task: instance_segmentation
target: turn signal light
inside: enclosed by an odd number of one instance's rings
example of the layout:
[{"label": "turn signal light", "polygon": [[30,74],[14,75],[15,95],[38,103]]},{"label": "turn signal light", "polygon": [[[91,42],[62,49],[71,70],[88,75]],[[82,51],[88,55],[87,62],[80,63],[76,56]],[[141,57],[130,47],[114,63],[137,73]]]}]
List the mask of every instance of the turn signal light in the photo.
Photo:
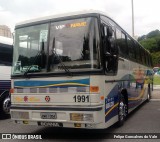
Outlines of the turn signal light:
[{"label": "turn signal light", "polygon": [[79,123],[74,123],[74,127],[76,128],[80,128],[81,126],[81,124]]},{"label": "turn signal light", "polygon": [[90,86],[90,92],[94,93],[98,93],[99,91],[99,87],[97,86]]},{"label": "turn signal light", "polygon": [[100,96],[100,99],[103,100],[104,100],[104,96]]},{"label": "turn signal light", "polygon": [[14,93],[14,88],[11,88],[10,91],[10,93]]}]

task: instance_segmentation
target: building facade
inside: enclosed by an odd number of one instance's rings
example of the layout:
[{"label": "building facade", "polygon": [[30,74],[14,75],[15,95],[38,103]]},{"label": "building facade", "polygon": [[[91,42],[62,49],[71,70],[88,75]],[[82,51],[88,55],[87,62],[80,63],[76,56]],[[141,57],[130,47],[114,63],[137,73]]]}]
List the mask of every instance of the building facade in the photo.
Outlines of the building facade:
[{"label": "building facade", "polygon": [[5,25],[0,25],[0,36],[2,36],[10,38],[12,37],[12,35],[11,31],[9,27]]}]

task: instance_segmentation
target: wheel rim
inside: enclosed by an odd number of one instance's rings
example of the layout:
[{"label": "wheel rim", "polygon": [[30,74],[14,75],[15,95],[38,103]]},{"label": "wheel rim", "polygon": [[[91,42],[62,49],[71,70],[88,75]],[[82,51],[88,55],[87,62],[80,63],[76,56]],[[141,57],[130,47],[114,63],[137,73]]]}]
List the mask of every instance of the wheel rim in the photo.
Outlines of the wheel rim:
[{"label": "wheel rim", "polygon": [[150,100],[150,95],[148,93],[147,99]]},{"label": "wheel rim", "polygon": [[10,98],[6,98],[3,103],[3,110],[5,113],[9,113],[10,111],[10,104],[11,106]]},{"label": "wheel rim", "polygon": [[126,112],[125,108],[125,104],[122,102],[120,102],[119,107],[119,117],[120,121],[123,121],[125,116],[125,110]]},{"label": "wheel rim", "polygon": [[148,92],[147,99],[150,100],[150,95],[151,93],[150,88],[148,88]]}]

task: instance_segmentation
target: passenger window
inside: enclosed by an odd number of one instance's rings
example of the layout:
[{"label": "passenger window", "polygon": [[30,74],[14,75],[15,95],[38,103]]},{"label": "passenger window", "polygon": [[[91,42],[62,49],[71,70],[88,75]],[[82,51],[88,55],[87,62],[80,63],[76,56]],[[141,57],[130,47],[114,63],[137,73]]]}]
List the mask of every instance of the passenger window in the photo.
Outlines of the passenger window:
[{"label": "passenger window", "polygon": [[116,42],[120,52],[120,56],[124,57],[125,58],[129,57],[128,56],[128,50],[127,45],[126,38],[125,34],[120,31],[117,29],[116,32]]},{"label": "passenger window", "polygon": [[140,51],[141,53],[139,45],[136,43],[136,56],[137,62],[141,63],[141,56]]},{"label": "passenger window", "polygon": [[141,46],[139,46],[140,50],[140,55],[141,63],[144,64],[145,64],[145,59],[144,61],[145,58],[144,51]]},{"label": "passenger window", "polygon": [[136,56],[135,55],[135,50],[134,43],[131,38],[130,39],[128,36],[127,41],[129,52],[129,57],[133,60],[135,60]]}]

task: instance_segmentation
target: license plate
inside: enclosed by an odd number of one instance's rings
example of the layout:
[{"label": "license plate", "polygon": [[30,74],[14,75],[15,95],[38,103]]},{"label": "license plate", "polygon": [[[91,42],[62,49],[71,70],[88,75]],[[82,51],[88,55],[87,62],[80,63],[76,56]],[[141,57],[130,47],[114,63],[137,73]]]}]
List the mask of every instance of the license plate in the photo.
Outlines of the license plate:
[{"label": "license plate", "polygon": [[42,112],[40,113],[41,119],[56,119],[57,118],[57,114],[54,112],[55,113],[50,113]]},{"label": "license plate", "polygon": [[57,127],[63,127],[63,124],[62,123],[54,122],[38,122],[39,127],[40,126],[44,126]]}]

